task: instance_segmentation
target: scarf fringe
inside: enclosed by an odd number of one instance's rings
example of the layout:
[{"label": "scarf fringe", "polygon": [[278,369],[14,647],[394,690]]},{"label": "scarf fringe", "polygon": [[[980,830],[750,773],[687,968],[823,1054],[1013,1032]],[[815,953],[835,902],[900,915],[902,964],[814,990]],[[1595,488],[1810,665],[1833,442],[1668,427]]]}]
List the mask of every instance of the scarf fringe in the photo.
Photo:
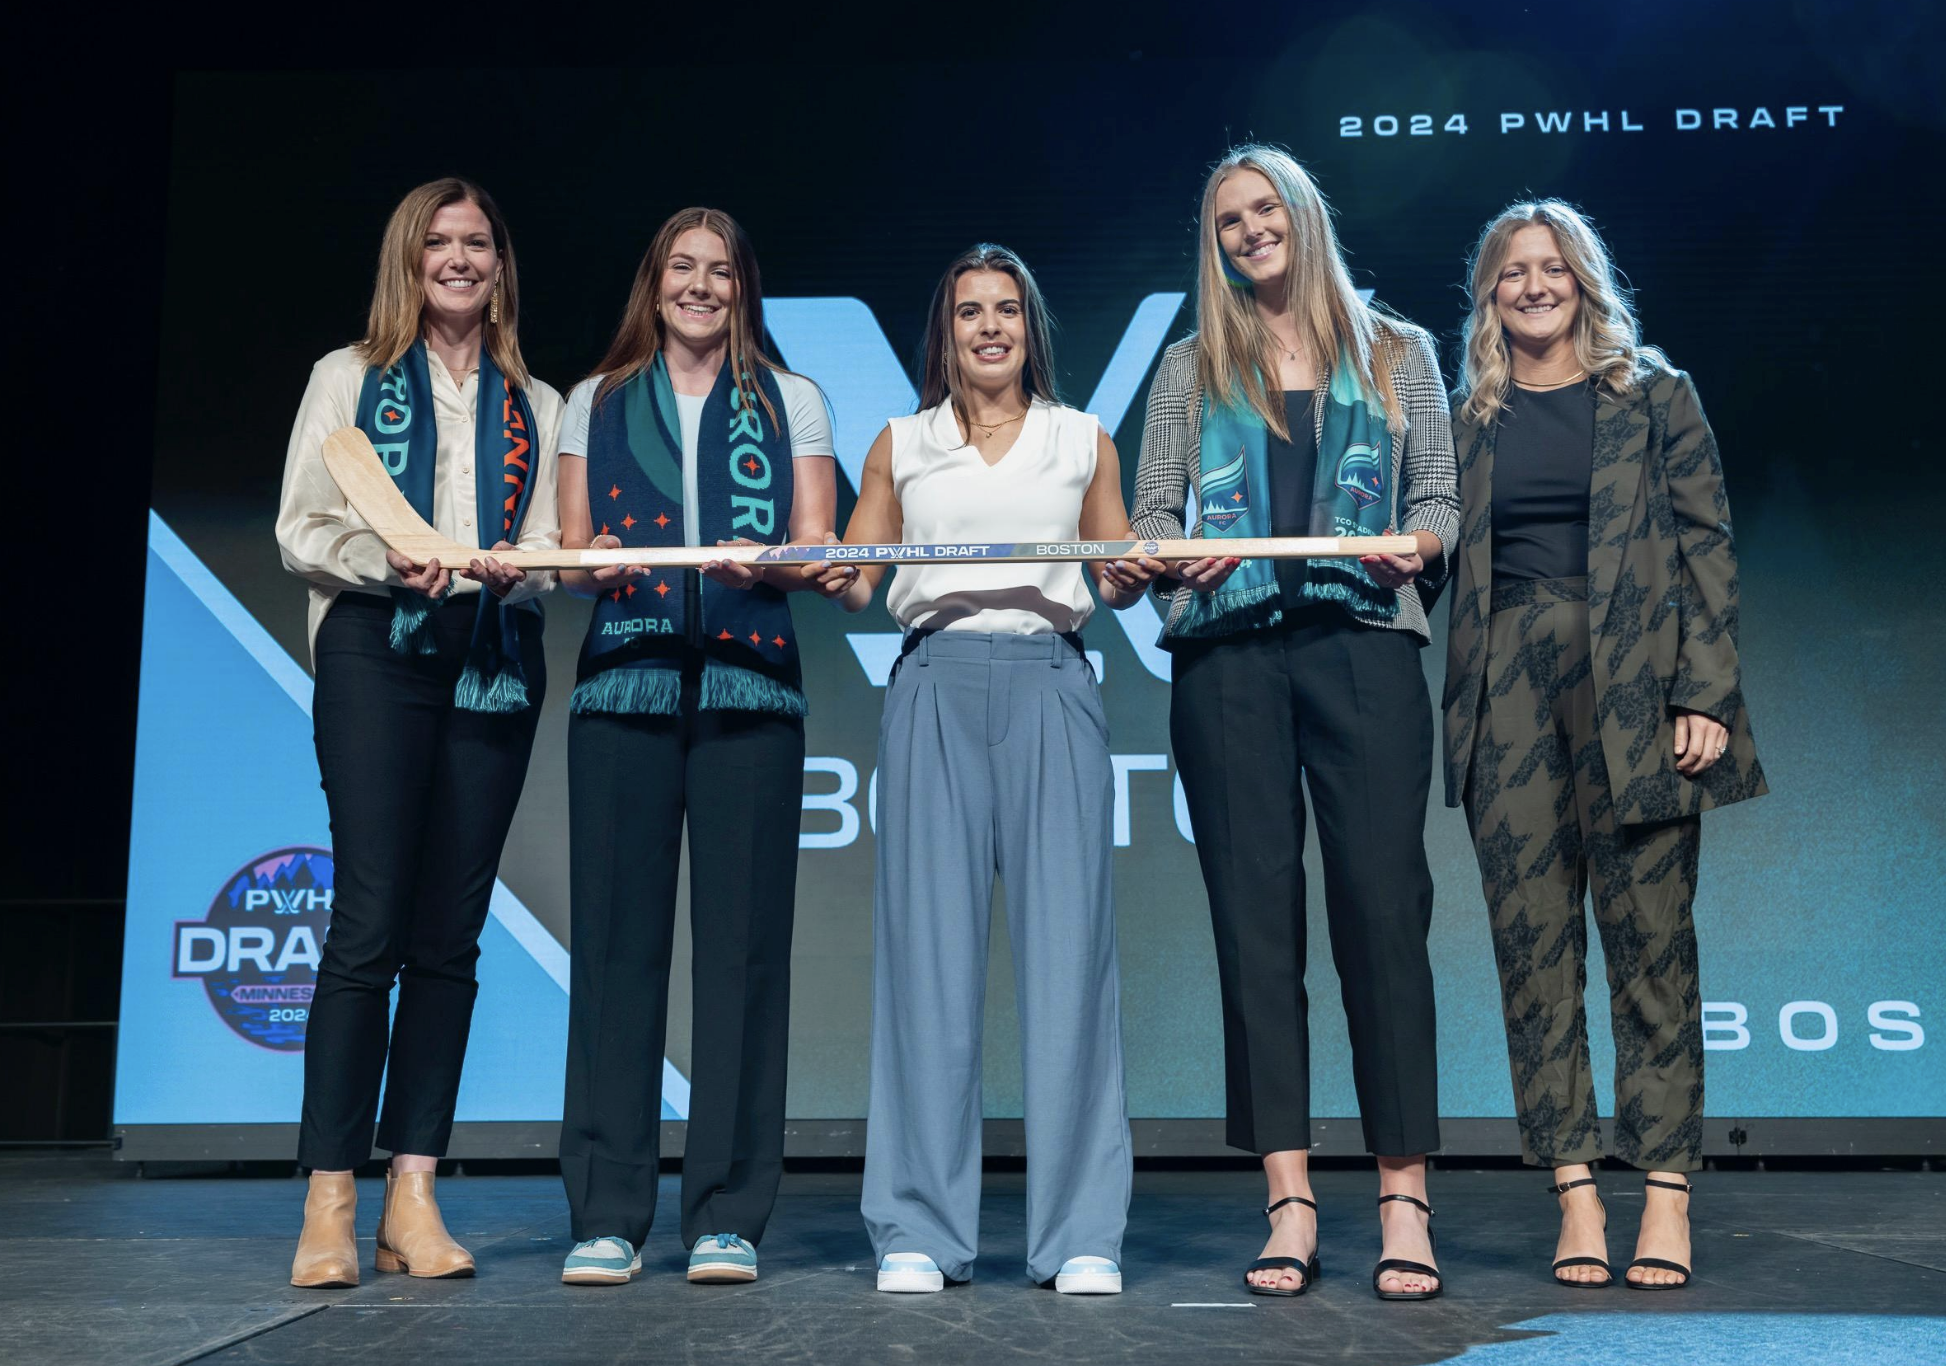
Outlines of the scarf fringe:
[{"label": "scarf fringe", "polygon": [[677,669],[621,666],[607,668],[578,682],[570,700],[570,711],[575,714],[676,715],[680,709],[681,676]]},{"label": "scarf fringe", "polygon": [[477,667],[470,665],[464,669],[455,689],[455,705],[461,709],[478,713],[507,714],[527,709],[530,702],[525,680],[511,669],[503,669],[489,681],[484,678]]},{"label": "scarf fringe", "polygon": [[699,706],[701,710],[735,710],[776,713],[800,718],[807,714],[807,702],[801,691],[758,672],[711,659],[705,661],[700,690]]},{"label": "scarf fringe", "polygon": [[1399,612],[1398,591],[1381,588],[1355,561],[1350,567],[1327,561],[1314,561],[1310,566],[1303,589],[1304,599],[1342,603],[1367,615],[1391,619]]},{"label": "scarf fringe", "polygon": [[390,628],[390,646],[397,653],[407,655],[431,655],[437,653],[437,641],[431,629],[432,605],[430,599],[418,593],[395,591],[393,595],[394,611]]},{"label": "scarf fringe", "polygon": [[1243,589],[1203,593],[1191,591],[1184,612],[1169,635],[1182,638],[1201,638],[1222,636],[1245,630],[1275,626],[1282,619],[1282,605],[1278,584],[1274,581]]},{"label": "scarf fringe", "polygon": [[[1213,638],[1244,631],[1277,626],[1286,611],[1279,584],[1274,581],[1239,590],[1222,590],[1213,594],[1193,593],[1173,627],[1165,629],[1165,637],[1185,639]],[[1398,611],[1397,593],[1388,593],[1358,572],[1348,572],[1324,562],[1313,562],[1296,607],[1319,601],[1339,604],[1368,616],[1392,619]]]}]

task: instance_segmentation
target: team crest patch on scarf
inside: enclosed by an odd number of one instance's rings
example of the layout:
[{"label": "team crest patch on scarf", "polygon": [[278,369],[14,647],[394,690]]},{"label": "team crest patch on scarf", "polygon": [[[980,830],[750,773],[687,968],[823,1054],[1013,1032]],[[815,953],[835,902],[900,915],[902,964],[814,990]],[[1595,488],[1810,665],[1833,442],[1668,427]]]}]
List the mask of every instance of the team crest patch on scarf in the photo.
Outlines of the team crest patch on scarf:
[{"label": "team crest patch on scarf", "polygon": [[1200,486],[1201,502],[1200,516],[1205,525],[1225,532],[1249,511],[1247,468],[1247,450],[1240,445],[1235,459],[1205,474]]},{"label": "team crest patch on scarf", "polygon": [[1380,452],[1370,445],[1359,443],[1349,446],[1339,463],[1336,484],[1361,510],[1372,506],[1380,500],[1383,492],[1383,477]]}]

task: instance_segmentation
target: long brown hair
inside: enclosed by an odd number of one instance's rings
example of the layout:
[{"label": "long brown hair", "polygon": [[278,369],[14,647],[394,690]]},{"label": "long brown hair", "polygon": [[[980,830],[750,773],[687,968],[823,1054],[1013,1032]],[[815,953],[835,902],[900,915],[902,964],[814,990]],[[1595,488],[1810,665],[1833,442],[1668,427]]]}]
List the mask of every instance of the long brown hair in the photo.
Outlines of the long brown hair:
[{"label": "long brown hair", "polygon": [[1197,364],[1201,388],[1220,403],[1233,404],[1239,396],[1279,438],[1289,439],[1283,402],[1272,402],[1265,376],[1275,372],[1276,343],[1252,303],[1253,289],[1230,271],[1216,225],[1215,205],[1220,185],[1240,171],[1262,174],[1282,202],[1290,227],[1285,303],[1302,345],[1320,372],[1347,356],[1366,392],[1379,396],[1393,432],[1403,431],[1403,414],[1391,375],[1391,363],[1400,351],[1400,337],[1377,311],[1360,299],[1345,265],[1328,204],[1313,179],[1287,150],[1264,144],[1244,144],[1231,148],[1211,169],[1204,188],[1199,215],[1199,242]]},{"label": "long brown hair", "polygon": [[957,281],[967,273],[986,270],[1002,272],[1013,278],[1021,290],[1027,357],[1020,376],[1028,398],[1040,397],[1059,404],[1051,346],[1051,318],[1031,271],[1017,254],[1002,246],[985,242],[975,244],[951,263],[936,288],[926,327],[923,350],[920,410],[928,410],[950,399],[958,406],[961,385],[953,327]]},{"label": "long brown hair", "polygon": [[1590,221],[1564,200],[1546,199],[1511,204],[1486,225],[1469,265],[1471,306],[1464,328],[1458,417],[1481,426],[1493,421],[1504,404],[1512,381],[1511,354],[1497,310],[1497,286],[1513,236],[1525,227],[1540,226],[1551,232],[1562,260],[1575,277],[1580,297],[1572,335],[1577,366],[1610,394],[1626,401],[1656,366],[1668,363],[1658,348],[1642,345],[1628,287],[1618,279],[1609,252]]},{"label": "long brown hair", "polygon": [[391,214],[383,236],[365,336],[354,347],[370,367],[382,370],[397,362],[421,336],[425,299],[422,267],[425,239],[432,219],[440,209],[461,202],[473,203],[487,220],[499,261],[497,323],[490,308],[482,320],[484,343],[496,366],[517,387],[526,388],[531,380],[518,343],[519,291],[514,251],[504,219],[490,195],[478,185],[458,177],[445,177],[419,186],[408,192]]},{"label": "long brown hair", "polygon": [[594,397],[597,405],[651,365],[665,343],[665,326],[660,310],[661,284],[677,241],[686,231],[699,228],[717,235],[729,254],[734,287],[726,362],[744,405],[759,401],[775,426],[778,416],[751,373],[753,365],[778,373],[784,368],[765,352],[761,280],[753,246],[741,226],[726,212],[704,207],[689,207],[676,212],[660,226],[639,265],[618,331],[595,373],[603,375]]}]

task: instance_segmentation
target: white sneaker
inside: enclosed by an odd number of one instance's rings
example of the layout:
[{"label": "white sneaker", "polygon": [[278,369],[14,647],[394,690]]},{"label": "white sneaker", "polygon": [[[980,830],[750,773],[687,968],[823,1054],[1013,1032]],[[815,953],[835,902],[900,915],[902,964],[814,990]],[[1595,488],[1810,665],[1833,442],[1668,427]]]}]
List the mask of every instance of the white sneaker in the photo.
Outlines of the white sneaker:
[{"label": "white sneaker", "polygon": [[563,1284],[586,1285],[625,1284],[641,1272],[641,1253],[626,1240],[615,1235],[586,1240],[574,1246],[565,1261],[562,1277]]},{"label": "white sneaker", "polygon": [[1095,1255],[1070,1259],[1063,1264],[1055,1278],[1055,1289],[1061,1294],[1118,1294],[1122,1292],[1122,1275],[1117,1262]]},{"label": "white sneaker", "polygon": [[917,1253],[891,1253],[882,1258],[878,1266],[876,1287],[880,1292],[903,1293],[926,1293],[942,1291],[945,1281],[942,1272],[930,1257]]}]

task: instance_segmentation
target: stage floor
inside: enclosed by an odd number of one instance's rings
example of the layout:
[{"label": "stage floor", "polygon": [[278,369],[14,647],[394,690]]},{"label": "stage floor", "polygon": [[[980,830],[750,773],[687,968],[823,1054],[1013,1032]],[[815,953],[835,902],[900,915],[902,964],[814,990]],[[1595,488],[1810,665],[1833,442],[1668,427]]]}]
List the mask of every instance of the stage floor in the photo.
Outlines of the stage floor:
[{"label": "stage floor", "polygon": [[[1239,1271],[1261,1246],[1261,1181],[1247,1172],[1138,1172],[1124,1263],[1127,1291],[1119,1297],[1063,1297],[1024,1280],[1021,1175],[987,1175],[981,1264],[974,1282],[933,1295],[879,1295],[858,1211],[856,1173],[787,1176],[755,1285],[693,1288],[680,1279],[685,1257],[672,1232],[675,1181],[664,1180],[664,1215],[634,1284],[597,1290],[558,1284],[568,1233],[560,1183],[554,1176],[455,1175],[438,1187],[450,1227],[477,1255],[477,1279],[422,1282],[369,1269],[382,1183],[360,1181],[363,1282],[357,1289],[305,1293],[285,1284],[305,1188],[299,1180],[227,1177],[144,1178],[100,1153],[0,1157],[0,1359],[10,1363],[297,1363],[362,1360],[410,1363],[688,1361],[720,1362],[1332,1362],[1520,1366],[1537,1361],[1665,1366],[1711,1363],[1943,1361],[1946,1350],[1946,1175],[1915,1172],[1703,1172],[1693,1208],[1698,1276],[1686,1292],[1562,1291],[1546,1279],[1555,1211],[1538,1175],[1510,1170],[1436,1172],[1433,1187],[1448,1294],[1431,1303],[1378,1303],[1368,1287],[1377,1242],[1372,1173],[1328,1170],[1317,1177],[1325,1274],[1314,1292],[1294,1300],[1259,1299],[1241,1293]],[[1642,1200],[1638,1181],[1603,1172],[1614,1261],[1627,1261]]]}]

